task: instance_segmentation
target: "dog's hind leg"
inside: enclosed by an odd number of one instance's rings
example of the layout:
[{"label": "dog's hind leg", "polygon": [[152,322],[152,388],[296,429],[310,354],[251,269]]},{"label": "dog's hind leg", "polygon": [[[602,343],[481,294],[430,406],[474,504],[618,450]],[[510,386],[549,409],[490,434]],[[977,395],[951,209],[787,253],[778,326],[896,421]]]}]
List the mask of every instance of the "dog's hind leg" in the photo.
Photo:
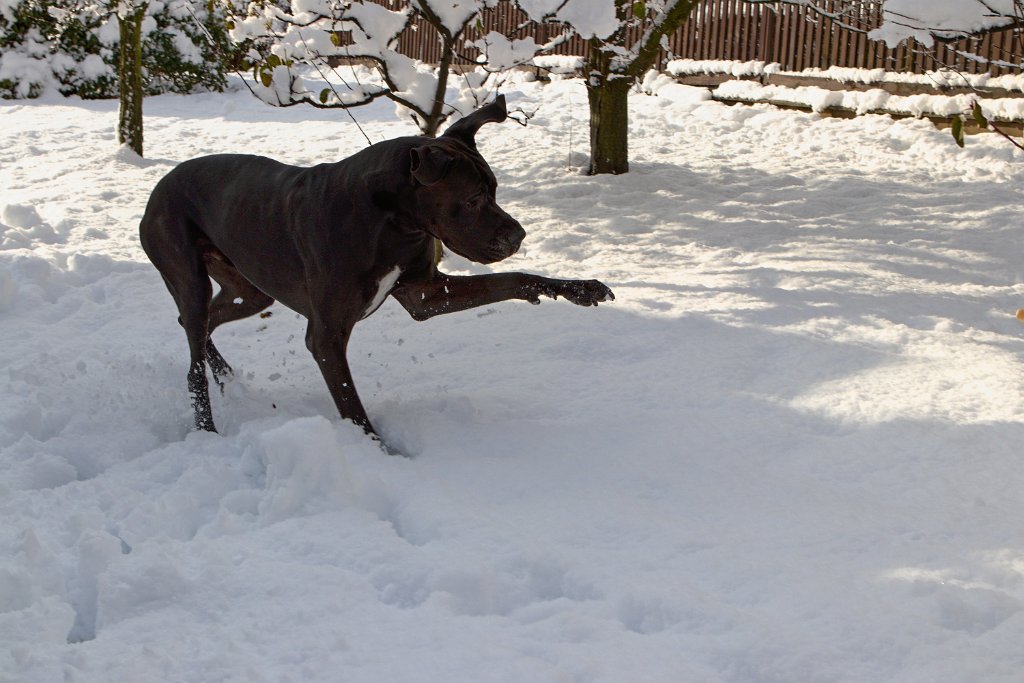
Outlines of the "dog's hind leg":
[{"label": "dog's hind leg", "polygon": [[212,289],[208,276],[201,277],[204,288],[200,286],[200,292],[190,297],[184,307],[180,308],[182,316],[182,323],[185,330],[190,350],[190,369],[187,377],[189,391],[195,416],[195,425],[198,430],[216,431],[212,416],[208,382],[206,374],[206,350],[209,339],[208,330],[209,303]]},{"label": "dog's hind leg", "polygon": [[222,377],[232,374],[232,368],[225,360],[212,341],[212,335],[215,329],[225,323],[241,319],[259,313],[272,304],[274,300],[249,282],[239,272],[221,252],[211,245],[203,245],[203,260],[209,275],[220,285],[220,291],[214,296],[210,306],[206,355],[215,380],[223,391]]},{"label": "dog's hind leg", "polygon": [[[168,286],[177,301],[181,324],[185,331],[190,351],[190,366],[187,378],[188,389],[195,417],[196,430],[216,431],[212,416],[208,382],[206,374],[206,351],[208,338],[209,308],[212,291],[212,285],[198,254],[190,254],[188,266],[177,269],[179,273],[186,271],[173,285],[168,280]],[[165,280],[169,279],[165,273]]]},{"label": "dog's hind leg", "polygon": [[162,276],[179,309],[179,321],[185,330],[190,352],[190,365],[187,377],[187,384],[195,419],[195,425],[198,430],[216,431],[212,415],[206,371],[206,353],[212,285],[192,230],[184,220],[172,212],[151,212],[148,207],[139,230],[143,248]]},{"label": "dog's hind leg", "polygon": [[[212,291],[212,285],[198,258],[194,258],[195,263],[186,269],[182,263],[171,276],[162,272],[166,284],[178,306],[180,323],[185,330],[190,352],[190,366],[187,376],[187,385],[195,417],[196,430],[216,431],[213,420],[206,374],[206,350],[208,338],[208,326],[209,304]],[[189,272],[182,277],[182,270]]]}]

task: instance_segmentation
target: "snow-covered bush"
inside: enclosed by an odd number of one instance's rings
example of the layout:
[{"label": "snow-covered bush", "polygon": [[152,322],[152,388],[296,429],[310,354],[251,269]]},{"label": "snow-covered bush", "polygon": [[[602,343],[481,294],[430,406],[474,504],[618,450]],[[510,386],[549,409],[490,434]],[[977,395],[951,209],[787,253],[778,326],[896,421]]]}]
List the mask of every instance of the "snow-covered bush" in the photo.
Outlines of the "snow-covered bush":
[{"label": "snow-covered bush", "polygon": [[73,76],[77,65],[73,55],[68,52],[55,49],[54,39],[56,20],[48,13],[49,7],[45,1],[33,2],[22,0],[0,0],[0,98],[25,98],[38,96],[48,87],[56,85]]},{"label": "snow-covered bush", "polygon": [[[186,93],[198,90],[222,90],[226,85],[224,73],[233,57],[233,49],[227,33],[223,6],[212,1],[173,0],[166,2],[149,2],[150,14],[155,21],[155,29],[144,36],[143,47],[143,64],[148,73],[147,94],[166,92]],[[158,5],[164,5],[162,10],[153,12]]]},{"label": "snow-covered bush", "polygon": [[[119,35],[117,21],[110,3],[90,3],[73,0],[0,0],[0,98],[34,98],[48,88],[59,90],[62,94],[94,99],[117,96],[116,72]],[[151,94],[221,89],[225,86],[223,56],[232,54],[226,35],[222,10],[212,2],[199,2],[191,0],[154,0],[148,4],[143,25],[143,63],[146,74],[146,93]]]}]

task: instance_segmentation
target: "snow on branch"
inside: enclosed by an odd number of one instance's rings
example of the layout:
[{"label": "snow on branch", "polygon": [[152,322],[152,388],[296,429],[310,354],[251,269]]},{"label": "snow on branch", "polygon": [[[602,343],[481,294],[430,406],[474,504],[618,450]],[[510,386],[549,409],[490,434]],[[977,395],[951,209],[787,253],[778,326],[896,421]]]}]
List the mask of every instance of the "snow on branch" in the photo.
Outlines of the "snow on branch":
[{"label": "snow on branch", "polygon": [[572,33],[591,41],[592,47],[603,53],[608,67],[601,67],[600,72],[636,78],[642,75],[655,60],[658,53],[667,46],[668,35],[684,22],[694,8],[699,4],[699,0],[517,0],[517,4],[535,22],[560,24],[566,28],[566,36]]},{"label": "snow on branch", "polygon": [[1014,26],[1024,25],[1024,2],[1020,0],[886,0],[883,6],[883,25],[869,33],[871,39],[885,41],[891,48],[910,37],[928,46],[932,45],[934,40],[948,41]]},{"label": "snow on branch", "polygon": [[[864,0],[846,0],[838,3],[819,0],[747,0],[750,4],[774,5],[780,3],[802,5],[820,16],[829,18],[845,29],[866,34],[873,40],[884,41],[891,49],[910,38],[930,47],[936,41],[951,41],[1017,26],[1024,26],[1024,0],[883,0],[879,2]],[[873,27],[864,25],[865,8],[872,9],[872,5],[881,7],[882,24]]]},{"label": "snow on branch", "polygon": [[[467,29],[478,24],[480,12],[497,4],[498,0],[409,0],[392,9],[368,0],[292,0],[285,6],[254,3],[233,22],[230,34],[233,41],[251,46],[249,52],[256,96],[277,107],[304,104],[324,108],[350,108],[384,97],[396,103],[400,113],[408,117],[427,135],[434,135],[447,119],[467,113],[487,100],[499,82],[494,75],[521,62],[510,59],[511,50],[495,51],[496,62],[490,63],[486,54],[479,67],[467,69],[456,66],[456,44],[464,38]],[[435,67],[406,56],[397,50],[402,33],[415,30],[422,22],[435,29],[440,46],[439,64]],[[516,54],[528,54],[529,48],[516,48]],[[458,69],[458,79],[451,70]]]}]

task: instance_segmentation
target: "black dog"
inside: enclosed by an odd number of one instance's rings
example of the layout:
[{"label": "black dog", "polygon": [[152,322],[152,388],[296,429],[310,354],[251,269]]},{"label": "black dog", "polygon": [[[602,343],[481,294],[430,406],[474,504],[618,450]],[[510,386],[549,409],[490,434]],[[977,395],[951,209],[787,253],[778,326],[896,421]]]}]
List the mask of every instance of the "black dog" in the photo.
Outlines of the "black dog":
[{"label": "black dog", "polygon": [[[598,281],[559,280],[519,273],[453,277],[436,270],[434,237],[458,255],[486,265],[514,255],[526,234],[521,226],[495,203],[496,179],[476,148],[474,136],[482,124],[506,120],[505,100],[501,97],[452,125],[441,138],[406,137],[378,143],[340,162],[303,168],[285,165],[264,157],[233,154],[202,157],[180,164],[156,185],[139,228],[142,246],[174,297],[190,347],[191,363],[187,378],[197,429],[214,431],[205,367],[208,360],[216,382],[232,371],[209,337],[219,325],[261,312],[276,300],[308,318],[306,345],[315,357],[341,415],[375,434],[355,389],[345,353],[354,324],[373,313],[390,293],[417,320],[511,299],[539,302],[539,296],[562,297],[586,307],[615,298],[610,289]],[[212,300],[211,276],[222,288]]]}]

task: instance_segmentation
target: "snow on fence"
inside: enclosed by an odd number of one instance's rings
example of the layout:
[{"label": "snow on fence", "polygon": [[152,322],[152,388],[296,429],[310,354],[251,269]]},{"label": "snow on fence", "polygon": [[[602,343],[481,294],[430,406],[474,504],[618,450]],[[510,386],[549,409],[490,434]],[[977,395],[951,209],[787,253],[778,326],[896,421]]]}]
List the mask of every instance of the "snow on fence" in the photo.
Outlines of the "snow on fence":
[{"label": "snow on fence", "polygon": [[[669,38],[669,51],[662,55],[659,66],[663,68],[670,57],[703,60],[761,61],[780,64],[784,71],[799,71],[811,68],[843,67],[917,73],[921,74],[948,68],[967,74],[986,73],[996,75],[1019,72],[1024,58],[1021,35],[1010,29],[926,48],[911,40],[895,48],[868,39],[865,33],[881,24],[881,2],[877,0],[820,0],[817,4],[827,12],[834,12],[841,20],[825,17],[801,5],[730,0],[706,0],[693,10],[687,22]],[[503,0],[496,7],[483,13],[480,28],[468,32],[466,40],[470,42],[491,31],[497,31],[514,38],[533,36],[539,44],[560,33],[559,26],[533,23],[510,2]],[[429,63],[439,61],[439,42],[433,29],[425,24],[405,32],[400,39],[399,51]],[[587,42],[576,37],[557,48],[562,56],[586,54]],[[477,50],[463,47],[460,51],[463,63],[472,63]]]}]

